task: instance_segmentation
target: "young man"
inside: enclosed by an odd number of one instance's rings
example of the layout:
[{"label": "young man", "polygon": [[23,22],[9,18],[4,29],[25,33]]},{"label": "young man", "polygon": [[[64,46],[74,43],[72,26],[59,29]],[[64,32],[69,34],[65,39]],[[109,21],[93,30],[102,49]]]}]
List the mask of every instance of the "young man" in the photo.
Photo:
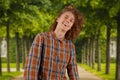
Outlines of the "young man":
[{"label": "young man", "polygon": [[83,23],[83,17],[81,13],[78,10],[71,6],[67,6],[61,11],[51,27],[51,31],[49,32],[45,32],[38,34],[35,38],[31,47],[31,49],[28,56],[26,61],[26,65],[24,71],[24,79],[27,80],[66,80],[66,68],[67,70],[68,75],[70,79],[71,80],[79,80],[78,70],[77,67],[76,56],[75,47],[71,40],[76,38],[81,30]]}]

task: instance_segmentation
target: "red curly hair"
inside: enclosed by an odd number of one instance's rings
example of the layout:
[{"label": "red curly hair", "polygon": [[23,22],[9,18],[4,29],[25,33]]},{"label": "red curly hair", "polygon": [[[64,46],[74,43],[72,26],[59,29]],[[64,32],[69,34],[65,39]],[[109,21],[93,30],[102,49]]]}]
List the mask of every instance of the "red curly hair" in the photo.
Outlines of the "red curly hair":
[{"label": "red curly hair", "polygon": [[56,23],[57,18],[61,16],[63,13],[68,11],[72,13],[75,17],[75,21],[71,29],[68,31],[67,32],[65,35],[65,38],[69,40],[71,40],[76,39],[80,32],[82,28],[84,22],[83,15],[83,14],[78,11],[80,10],[78,10],[72,6],[66,6],[58,15],[58,16],[55,20],[51,27],[50,28],[51,31],[54,31],[56,29],[57,21]]}]

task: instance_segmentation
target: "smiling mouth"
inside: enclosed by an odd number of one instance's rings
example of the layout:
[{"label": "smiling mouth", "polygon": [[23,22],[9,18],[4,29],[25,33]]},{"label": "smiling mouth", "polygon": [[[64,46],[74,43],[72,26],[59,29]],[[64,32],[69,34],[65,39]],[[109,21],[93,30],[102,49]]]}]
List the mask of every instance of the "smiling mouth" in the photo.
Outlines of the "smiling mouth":
[{"label": "smiling mouth", "polygon": [[67,26],[65,23],[64,26]]},{"label": "smiling mouth", "polygon": [[64,23],[61,23],[66,27],[68,26]]}]

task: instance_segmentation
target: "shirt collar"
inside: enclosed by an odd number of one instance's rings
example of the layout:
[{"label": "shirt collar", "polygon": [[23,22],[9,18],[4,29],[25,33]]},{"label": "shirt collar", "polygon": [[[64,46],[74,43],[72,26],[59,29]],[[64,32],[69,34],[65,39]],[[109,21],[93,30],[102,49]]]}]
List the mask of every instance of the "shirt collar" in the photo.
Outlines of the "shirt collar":
[{"label": "shirt collar", "polygon": [[66,41],[66,39],[62,40],[62,41],[58,39],[54,31],[50,32],[52,33],[53,38],[60,41],[61,42]]},{"label": "shirt collar", "polygon": [[54,31],[51,32],[54,39],[58,40],[56,35]]}]

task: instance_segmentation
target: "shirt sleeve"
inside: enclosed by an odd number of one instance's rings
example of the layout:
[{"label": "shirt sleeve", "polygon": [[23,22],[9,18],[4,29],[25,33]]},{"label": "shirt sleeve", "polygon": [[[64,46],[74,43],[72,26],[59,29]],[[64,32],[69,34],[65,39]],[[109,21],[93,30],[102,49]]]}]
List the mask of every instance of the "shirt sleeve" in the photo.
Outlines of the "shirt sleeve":
[{"label": "shirt sleeve", "polygon": [[69,62],[67,68],[67,72],[70,79],[71,80],[79,80],[79,77],[77,65],[76,58],[75,46],[73,45],[72,44],[71,54]]},{"label": "shirt sleeve", "polygon": [[26,62],[24,70],[24,80],[38,80],[38,73],[40,65],[41,58],[41,54],[42,48],[43,40],[40,34],[38,34],[35,38],[33,42],[30,50],[28,55],[26,59]]}]

